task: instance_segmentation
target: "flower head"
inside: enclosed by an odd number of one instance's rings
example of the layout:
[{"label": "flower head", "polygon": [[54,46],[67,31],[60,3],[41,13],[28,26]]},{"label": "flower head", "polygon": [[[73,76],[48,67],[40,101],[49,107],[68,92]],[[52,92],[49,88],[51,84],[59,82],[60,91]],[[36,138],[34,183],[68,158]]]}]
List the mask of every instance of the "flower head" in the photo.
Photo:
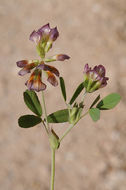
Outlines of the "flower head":
[{"label": "flower head", "polygon": [[104,66],[102,65],[95,66],[92,70],[91,66],[90,68],[88,64],[86,64],[84,68],[84,82],[86,90],[86,91],[90,93],[95,91],[100,88],[105,87],[107,84],[107,80],[110,78],[106,77],[105,76],[106,72]]},{"label": "flower head", "polygon": [[47,24],[43,26],[39,29],[36,32],[35,30],[31,33],[29,39],[34,42],[35,42],[35,43],[37,47],[38,54],[42,57],[44,57],[46,52],[48,52],[50,48],[51,48],[53,43],[57,38],[59,35],[59,33],[56,26],[55,28],[50,28],[49,22],[48,24]]},{"label": "flower head", "polygon": [[60,75],[58,70],[54,67],[46,64],[42,61],[40,62],[36,60],[36,62],[35,62],[31,60],[29,61],[27,60],[17,61],[17,66],[22,68],[19,72],[18,74],[22,76],[28,73],[30,73],[33,68],[35,68],[35,69],[31,75],[28,81],[25,83],[29,90],[34,90],[38,92],[42,90],[45,90],[46,89],[46,85],[41,81],[42,74],[42,70],[46,73],[47,77],[47,81],[54,86],[57,86],[58,84],[58,82],[55,76],[59,77],[59,75]]},{"label": "flower head", "polygon": [[[44,61],[34,60],[23,60],[16,62],[17,66],[21,68],[21,69],[18,73],[20,76],[24,76],[25,74],[30,73],[32,69],[35,69],[31,75],[28,81],[25,83],[29,90],[34,90],[38,92],[46,89],[46,85],[41,81],[42,74],[42,70],[46,73],[47,79],[47,80],[51,85],[56,86],[58,85],[58,82],[56,78],[60,76],[59,71],[54,67],[50,65],[47,65]],[[68,56],[66,54],[66,60]],[[48,58],[49,61],[50,63],[50,59]],[[65,60],[65,57],[64,59],[61,61]]]},{"label": "flower head", "polygon": [[[59,70],[54,67],[50,65],[47,65],[44,61],[34,60],[21,60],[16,63],[19,68],[20,66],[21,70],[17,73],[21,76],[23,76],[28,73],[30,73],[34,68],[34,70],[29,79],[25,84],[29,90],[34,90],[38,92],[46,89],[46,85],[42,82],[42,70],[46,73],[47,79],[47,80],[51,85],[55,86],[59,85],[57,79],[55,78],[60,76]],[[67,60],[69,56],[65,55],[65,56]],[[65,58],[61,60],[65,60]],[[49,57],[48,60],[50,60]]]},{"label": "flower head", "polygon": [[59,33],[57,29],[57,27],[51,29],[49,24],[46,24],[36,31],[35,30],[30,34],[30,38],[29,39],[34,42],[35,42],[37,49],[38,54],[39,54],[42,59],[40,61],[38,60],[23,60],[19,61],[16,63],[18,67],[22,68],[21,69],[18,74],[21,76],[26,75],[24,74],[30,73],[34,68],[34,70],[30,77],[25,84],[29,90],[34,90],[38,92],[46,89],[46,85],[42,82],[42,73],[45,72],[47,77],[47,80],[51,85],[56,86],[58,85],[58,81],[57,81],[56,77],[59,77],[59,71],[54,67],[46,64],[46,62],[59,61],[63,61],[70,58],[69,56],[65,54],[61,54],[55,55],[49,58],[46,58],[45,55],[52,46],[52,43],[56,40],[59,35]]}]

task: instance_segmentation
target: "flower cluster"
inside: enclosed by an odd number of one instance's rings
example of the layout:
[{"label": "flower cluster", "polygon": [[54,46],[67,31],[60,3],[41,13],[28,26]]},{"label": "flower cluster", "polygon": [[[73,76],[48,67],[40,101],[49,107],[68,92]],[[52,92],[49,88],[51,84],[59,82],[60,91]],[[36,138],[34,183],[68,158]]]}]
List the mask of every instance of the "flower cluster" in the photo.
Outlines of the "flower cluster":
[{"label": "flower cluster", "polygon": [[47,81],[51,83],[53,86],[57,86],[58,84],[58,82],[55,76],[59,77],[59,71],[54,67],[46,64],[47,62],[58,61],[63,61],[70,58],[68,55],[64,54],[60,54],[52,56],[53,57],[46,58],[45,55],[49,50],[52,46],[53,42],[56,40],[59,35],[59,33],[57,29],[57,27],[51,29],[48,23],[36,31],[34,30],[30,35],[29,39],[34,42],[35,42],[37,50],[38,53],[41,58],[41,60],[22,60],[17,62],[17,66],[21,68],[22,68],[19,72],[18,74],[22,76],[26,74],[31,72],[32,69],[35,69],[34,70],[29,79],[25,84],[29,90],[34,90],[38,92],[46,89],[46,83],[45,85],[42,81],[42,71],[46,73],[47,77]]},{"label": "flower cluster", "polygon": [[39,56],[43,58],[45,56],[45,52],[46,54],[52,46],[53,42],[56,40],[59,35],[59,33],[57,29],[57,27],[51,29],[49,23],[43,26],[39,29],[36,31],[34,30],[30,35],[29,39],[34,42],[35,42],[37,48],[38,54],[41,55]]},{"label": "flower cluster", "polygon": [[92,70],[91,66],[90,68],[88,64],[86,64],[84,68],[84,84],[86,89],[87,90],[85,91],[90,93],[95,91],[100,88],[105,87],[107,84],[107,80],[110,78],[106,77],[105,76],[106,72],[104,66],[102,65],[95,66]]}]

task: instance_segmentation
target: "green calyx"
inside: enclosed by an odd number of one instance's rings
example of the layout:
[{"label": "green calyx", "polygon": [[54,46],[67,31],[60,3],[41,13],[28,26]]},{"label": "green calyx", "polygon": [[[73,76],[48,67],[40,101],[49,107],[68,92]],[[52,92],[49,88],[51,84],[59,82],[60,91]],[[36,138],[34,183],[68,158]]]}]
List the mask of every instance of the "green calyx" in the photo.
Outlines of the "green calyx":
[{"label": "green calyx", "polygon": [[95,81],[91,79],[86,80],[88,79],[86,79],[84,82],[84,87],[85,85],[86,92],[91,93],[95,91],[100,88],[101,82],[99,81]]},{"label": "green calyx", "polygon": [[45,56],[45,52],[44,48],[39,45],[35,47],[37,48],[36,49],[39,56],[43,59]]},{"label": "green calyx", "polygon": [[52,45],[52,41],[47,41],[45,48],[45,51],[46,53],[51,49]]},{"label": "green calyx", "polygon": [[46,53],[49,51],[52,46],[52,41],[49,41],[49,39],[44,38],[46,39],[42,39],[36,47],[38,55],[43,59],[44,58]]}]

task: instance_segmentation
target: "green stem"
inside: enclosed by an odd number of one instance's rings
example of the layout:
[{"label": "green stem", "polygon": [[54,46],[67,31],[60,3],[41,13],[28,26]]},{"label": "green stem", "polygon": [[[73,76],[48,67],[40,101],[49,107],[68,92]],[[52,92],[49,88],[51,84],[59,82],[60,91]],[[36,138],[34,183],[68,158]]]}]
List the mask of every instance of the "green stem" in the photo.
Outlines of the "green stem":
[{"label": "green stem", "polygon": [[46,125],[47,127],[46,128],[48,132],[50,131],[49,126],[49,124],[47,118],[47,114],[45,101],[44,94],[43,90],[42,93],[42,103],[44,111],[45,118],[46,120]]},{"label": "green stem", "polygon": [[51,183],[50,190],[54,190],[54,185],[55,171],[55,149],[51,148],[51,159],[52,157],[51,166]]},{"label": "green stem", "polygon": [[61,137],[59,141],[60,143],[63,139],[71,130],[75,125],[76,123],[75,124],[71,124],[69,128],[68,126],[68,128],[64,133],[62,137]]},{"label": "green stem", "polygon": [[80,119],[81,119],[89,113],[89,109],[85,114],[82,115]]},{"label": "green stem", "polygon": [[[60,143],[63,139],[71,130],[80,120],[75,123],[70,125],[70,127],[65,131],[63,135],[59,140]],[[82,115],[80,119],[81,119],[88,114],[89,111],[86,112],[86,113]]]}]

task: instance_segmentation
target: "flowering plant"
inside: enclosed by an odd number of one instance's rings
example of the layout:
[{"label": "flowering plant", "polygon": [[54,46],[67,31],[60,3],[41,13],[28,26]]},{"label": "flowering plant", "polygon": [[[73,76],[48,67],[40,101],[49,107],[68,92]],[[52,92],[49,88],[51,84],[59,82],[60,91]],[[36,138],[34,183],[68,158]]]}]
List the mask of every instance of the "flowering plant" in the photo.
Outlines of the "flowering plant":
[{"label": "flowering plant", "polygon": [[[89,114],[93,121],[97,122],[96,121],[100,119],[100,112],[104,110],[109,110],[115,107],[119,103],[120,99],[120,95],[116,93],[112,93],[108,95],[104,98],[100,100],[100,95],[97,96],[90,106],[86,112],[84,102],[86,96],[90,93],[92,93],[97,90],[106,86],[109,79],[106,75],[106,68],[102,65],[95,66],[93,69],[87,64],[84,66],[83,77],[81,84],[77,87],[70,100],[67,100],[67,96],[65,84],[63,77],[61,77],[59,72],[56,68],[46,63],[56,61],[62,61],[66,60],[70,58],[67,54],[57,54],[50,57],[46,57],[47,52],[52,48],[54,41],[58,38],[59,34],[57,27],[51,29],[49,24],[46,24],[36,31],[34,30],[30,35],[29,39],[35,43],[37,52],[41,59],[39,60],[22,60],[17,62],[17,66],[21,68],[18,74],[22,76],[34,70],[25,84],[27,86],[27,90],[23,93],[24,97],[24,101],[27,106],[35,115],[24,115],[19,118],[18,123],[20,127],[25,128],[29,128],[35,126],[41,122],[45,129],[46,130],[52,152],[52,158],[51,181],[50,190],[54,190],[55,163],[55,154],[56,150],[60,147],[60,143],[64,138],[71,130],[85,115]],[[47,89],[47,85],[43,81],[43,74],[46,74],[48,82],[55,87],[58,85],[58,81],[56,77],[60,78],[59,79],[62,95],[66,105],[66,109],[59,110],[48,115],[47,115],[45,99],[44,94],[44,90]],[[50,127],[50,122],[51,124],[60,123],[66,123],[70,125],[61,137],[58,136],[52,127]],[[42,103],[40,103],[38,96],[36,92],[42,91]],[[77,97],[81,94],[81,101],[77,103]]]}]

